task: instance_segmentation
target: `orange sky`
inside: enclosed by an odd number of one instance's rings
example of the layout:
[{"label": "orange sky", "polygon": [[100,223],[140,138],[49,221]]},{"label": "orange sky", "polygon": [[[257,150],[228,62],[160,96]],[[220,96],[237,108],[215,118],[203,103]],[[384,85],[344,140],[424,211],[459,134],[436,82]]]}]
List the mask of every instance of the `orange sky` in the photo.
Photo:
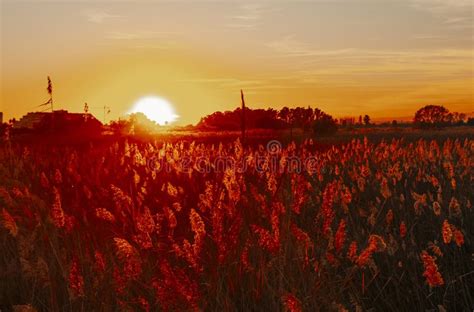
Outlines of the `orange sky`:
[{"label": "orange sky", "polygon": [[465,0],[440,0],[358,1],[352,0],[289,2],[196,1],[136,2],[70,2],[14,1],[2,1],[1,14],[1,107],[6,119],[21,116],[47,100],[46,76],[51,75],[54,86],[55,108],[81,112],[86,101],[96,117],[102,119],[102,108],[105,104],[112,109],[106,120],[120,118],[143,95],[156,95],[171,101],[180,117],[177,124],[197,123],[200,117],[218,110],[234,109],[239,104],[239,90],[244,88],[248,106],[258,108],[292,106],[307,106],[318,107],[338,117],[370,114],[372,118],[410,116],[420,107],[427,104],[441,104],[454,111],[473,112],[474,58],[472,46],[473,25],[472,2]]}]

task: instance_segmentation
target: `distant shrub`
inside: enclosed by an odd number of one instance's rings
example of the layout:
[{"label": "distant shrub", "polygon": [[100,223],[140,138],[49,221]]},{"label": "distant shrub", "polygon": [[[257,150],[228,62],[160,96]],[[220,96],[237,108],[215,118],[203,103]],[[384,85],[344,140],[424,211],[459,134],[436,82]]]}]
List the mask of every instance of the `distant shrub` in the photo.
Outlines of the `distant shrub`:
[{"label": "distant shrub", "polygon": [[5,123],[0,123],[0,138],[4,138],[3,137],[5,133],[7,128],[7,124]]},{"label": "distant shrub", "polygon": [[323,115],[318,118],[318,119],[314,121],[313,126],[313,130],[316,135],[321,135],[323,136],[332,135],[336,133],[338,128],[337,124],[333,117],[330,115],[323,113]]},{"label": "distant shrub", "polygon": [[435,105],[427,105],[418,110],[415,114],[414,120],[414,124],[418,127],[440,127],[447,126],[450,121],[450,114],[448,109],[443,106]]},{"label": "distant shrub", "polygon": [[466,115],[462,113],[451,112],[443,106],[435,105],[428,105],[423,107],[416,112],[413,120],[416,127],[424,128],[443,127],[455,125],[463,125],[466,118]]}]

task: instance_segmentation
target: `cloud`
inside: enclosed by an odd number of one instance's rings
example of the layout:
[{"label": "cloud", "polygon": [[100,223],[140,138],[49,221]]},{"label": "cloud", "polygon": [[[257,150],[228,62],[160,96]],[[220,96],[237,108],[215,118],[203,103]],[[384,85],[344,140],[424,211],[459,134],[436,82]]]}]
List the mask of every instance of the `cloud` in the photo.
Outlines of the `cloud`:
[{"label": "cloud", "polygon": [[101,24],[109,20],[118,19],[124,18],[122,16],[118,15],[111,14],[103,11],[91,10],[87,10],[89,11],[84,11],[83,14],[89,22],[94,23]]},{"label": "cloud", "polygon": [[[443,21],[443,24],[447,27],[459,30],[464,29],[472,29],[474,28],[474,24],[472,16],[470,17],[464,16],[462,17],[454,17],[448,18]],[[471,12],[473,12],[471,8]]]},{"label": "cloud", "polygon": [[301,85],[295,84],[287,84],[275,83],[274,77],[266,79],[254,80],[250,80],[231,78],[204,78],[179,80],[178,82],[187,83],[191,83],[208,84],[215,88],[237,90],[241,89],[244,90],[245,94],[258,94],[263,92],[281,89],[296,89],[301,88]]},{"label": "cloud", "polygon": [[[360,85],[368,81],[379,81],[385,83],[405,83],[409,82],[416,83],[430,81],[446,81],[454,79],[472,79],[472,66],[474,59],[471,49],[401,49],[397,50],[348,48],[342,49],[324,50],[315,48],[308,44],[298,41],[292,36],[287,36],[282,39],[270,42],[265,45],[273,50],[270,54],[265,56],[267,61],[277,60],[276,66],[288,70],[288,81],[300,84],[311,84]],[[419,35],[417,40],[423,39],[428,40],[436,40],[436,37]]]},{"label": "cloud", "polygon": [[148,31],[130,32],[126,32],[112,31],[114,32],[109,32],[105,34],[106,39],[117,40],[150,40],[155,39],[166,38],[180,34],[179,32],[158,32]]},{"label": "cloud", "polygon": [[443,24],[447,27],[458,29],[462,28],[473,29],[473,22],[472,22],[474,6],[474,1],[470,0],[409,0],[409,4],[416,9],[426,11],[443,20]]},{"label": "cloud", "polygon": [[186,79],[180,80],[177,82],[193,83],[197,83],[216,84],[222,87],[239,87],[260,85],[261,84],[265,82],[261,80],[245,80],[233,78],[205,78],[201,79],[199,78],[197,79]]},{"label": "cloud", "polygon": [[[454,61],[459,60],[473,60],[473,55],[471,50],[467,49],[422,49],[400,50],[367,49],[353,48],[335,49],[329,50],[315,48],[306,43],[296,40],[293,35],[289,35],[277,40],[266,43],[265,46],[273,50],[273,54],[265,57],[268,58],[286,58],[290,58],[295,57],[299,58],[301,63],[307,64],[313,62],[326,61],[327,59],[348,60],[352,59],[359,60],[365,60],[372,62],[379,60],[385,60],[395,62],[402,60],[407,62],[414,60],[423,62],[433,60],[437,61],[448,60]],[[420,34],[422,35],[413,35],[411,39],[440,39],[441,37],[437,36]]]},{"label": "cloud", "polygon": [[261,18],[263,11],[263,7],[261,4],[257,4],[253,3],[255,4],[246,4],[242,6],[242,8],[243,12],[242,13],[238,15],[232,16],[233,19],[246,21],[250,20],[255,21],[253,20],[258,20]]},{"label": "cloud", "polygon": [[270,6],[265,3],[254,3],[250,4],[246,3],[248,4],[244,4],[240,7],[240,11],[237,15],[230,16],[230,22],[226,26],[230,28],[248,29],[252,29],[262,24],[262,20],[265,14],[272,12],[276,12],[281,11],[274,5]]},{"label": "cloud", "polygon": [[214,78],[190,79],[180,80],[177,82],[192,83],[197,83],[208,84],[214,87],[234,90],[243,89],[246,94],[255,94],[263,92],[281,89],[298,89],[302,87],[301,83],[295,84],[295,79],[290,79],[284,76],[278,77],[273,76],[265,78],[249,80],[232,78]]},{"label": "cloud", "polygon": [[231,78],[213,78],[191,79],[180,80],[177,82],[192,83],[200,83],[212,85],[214,87],[237,90],[242,88],[246,94],[253,94],[257,91],[262,92],[266,90],[285,89],[294,89],[301,88],[301,85],[293,84],[282,84],[281,81],[283,80],[287,80],[286,77],[270,77],[267,79],[257,79],[250,80]]},{"label": "cloud", "polygon": [[350,53],[355,50],[351,48],[334,50],[320,50],[314,49],[310,47],[306,44],[295,39],[291,35],[283,38],[279,40],[274,41],[264,44],[268,47],[272,49],[276,52],[281,56],[286,57],[294,57],[325,56],[338,55]]},{"label": "cloud", "polygon": [[457,9],[463,9],[474,6],[472,0],[409,0],[412,4],[418,7],[424,7],[428,9],[433,8],[440,8],[448,10],[448,9],[452,10]]}]

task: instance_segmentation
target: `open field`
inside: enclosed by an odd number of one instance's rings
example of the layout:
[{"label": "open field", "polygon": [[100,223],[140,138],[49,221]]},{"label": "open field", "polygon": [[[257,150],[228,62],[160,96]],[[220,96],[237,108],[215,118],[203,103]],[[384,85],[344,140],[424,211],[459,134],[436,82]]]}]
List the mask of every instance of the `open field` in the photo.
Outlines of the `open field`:
[{"label": "open field", "polygon": [[[383,140],[388,141],[392,139],[403,139],[409,141],[414,141],[421,139],[442,141],[448,138],[474,139],[474,126],[461,126],[438,129],[418,129],[411,127],[392,127],[376,126],[378,127],[342,128],[334,135],[322,136],[315,135],[312,131],[306,132],[300,129],[288,130],[290,129],[278,130],[254,129],[246,130],[247,144],[253,146],[260,144],[264,145],[270,140],[277,139],[285,145],[291,142],[300,143],[307,139],[311,139],[315,142],[324,145],[331,145],[348,142],[355,138],[360,139],[366,137],[370,140],[376,142]],[[231,143],[242,136],[240,131],[178,131],[170,129],[141,135],[119,136],[115,135],[110,131],[105,131],[103,135],[95,136],[86,135],[82,133],[56,133],[52,134],[44,133],[40,136],[33,133],[16,135],[14,141],[19,143],[28,144],[64,145],[85,144],[92,142],[104,142],[108,144],[118,141],[122,141],[125,136],[129,141],[138,142],[167,142],[171,143],[182,142],[192,143],[191,142],[212,144],[217,143]]]},{"label": "open field", "polygon": [[301,133],[278,133],[279,141],[269,141],[272,135],[251,136],[246,147],[235,141],[236,133],[214,135],[170,134],[169,143],[163,143],[160,137],[149,140],[118,140],[111,138],[79,145],[6,144],[0,150],[0,309],[8,310],[17,305],[30,305],[39,311],[199,311],[409,311],[413,310],[464,311],[474,309],[474,231],[473,194],[474,144],[472,128],[459,127],[437,132],[415,131],[411,129],[341,131],[335,137],[310,140]]},{"label": "open field", "polygon": [[1,35],[0,150],[0,312],[162,312],[380,312],[474,312],[474,36],[474,0],[399,0],[393,1],[315,0],[291,1],[198,0],[190,1],[111,0],[81,1],[0,0]]},{"label": "open field", "polygon": [[[462,126],[439,129],[416,129],[412,127],[381,127],[355,128],[341,128],[336,134],[327,136],[321,136],[315,135],[312,131],[306,132],[300,129],[270,130],[260,129],[248,130],[246,135],[248,145],[264,144],[269,141],[276,138],[284,144],[292,142],[300,143],[307,139],[311,139],[315,142],[325,145],[332,145],[351,141],[353,139],[362,139],[366,137],[373,142],[388,141],[392,139],[403,139],[407,141],[415,141],[419,139],[443,141],[448,138],[470,139],[474,139],[474,127],[470,126]],[[170,142],[179,142],[184,141],[188,142],[211,143],[222,142],[231,143],[242,136],[240,131],[213,132],[175,131],[170,131],[162,133],[158,133],[149,136],[146,140],[158,140]]]}]

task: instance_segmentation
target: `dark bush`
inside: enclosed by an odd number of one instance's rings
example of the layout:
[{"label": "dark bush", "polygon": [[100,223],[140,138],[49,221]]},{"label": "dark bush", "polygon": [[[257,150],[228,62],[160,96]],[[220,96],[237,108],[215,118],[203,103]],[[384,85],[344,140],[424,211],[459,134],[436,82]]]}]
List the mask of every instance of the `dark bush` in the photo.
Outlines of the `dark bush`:
[{"label": "dark bush", "polygon": [[324,136],[336,134],[337,130],[338,129],[337,124],[333,117],[329,115],[324,113],[324,115],[320,116],[321,117],[314,121],[313,126],[313,130],[316,135]]}]

